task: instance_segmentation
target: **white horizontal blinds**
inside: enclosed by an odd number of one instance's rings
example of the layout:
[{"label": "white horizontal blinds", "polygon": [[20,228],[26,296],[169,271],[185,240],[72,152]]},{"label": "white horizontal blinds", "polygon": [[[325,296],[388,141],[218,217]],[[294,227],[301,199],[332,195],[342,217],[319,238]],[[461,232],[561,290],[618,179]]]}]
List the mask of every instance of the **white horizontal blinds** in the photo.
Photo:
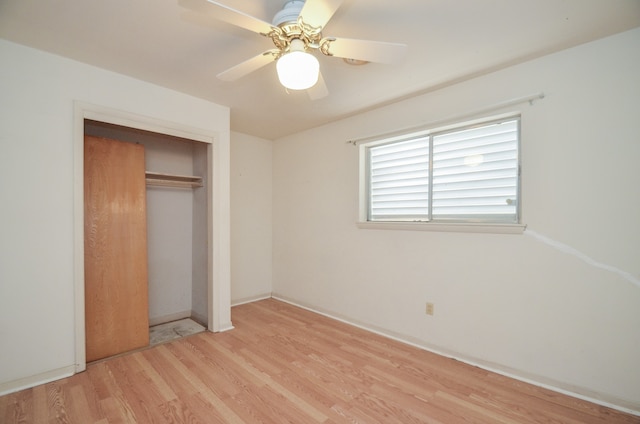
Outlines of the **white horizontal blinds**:
[{"label": "white horizontal blinds", "polygon": [[518,168],[519,120],[516,119],[463,130],[434,135],[433,141],[432,219],[437,220],[473,220],[484,221],[517,222]]},{"label": "white horizontal blinds", "polygon": [[369,220],[428,220],[429,206],[429,138],[425,136],[417,138],[369,148]]}]

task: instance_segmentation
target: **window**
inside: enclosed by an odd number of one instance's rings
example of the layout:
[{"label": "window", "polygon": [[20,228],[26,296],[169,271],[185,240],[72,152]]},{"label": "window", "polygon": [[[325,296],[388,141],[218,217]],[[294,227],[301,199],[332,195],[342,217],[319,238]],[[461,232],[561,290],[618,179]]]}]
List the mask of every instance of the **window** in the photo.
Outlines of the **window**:
[{"label": "window", "polygon": [[519,116],[435,132],[429,131],[370,143],[364,146],[366,175],[367,221],[394,222],[496,223],[503,224],[518,224],[519,217]]}]

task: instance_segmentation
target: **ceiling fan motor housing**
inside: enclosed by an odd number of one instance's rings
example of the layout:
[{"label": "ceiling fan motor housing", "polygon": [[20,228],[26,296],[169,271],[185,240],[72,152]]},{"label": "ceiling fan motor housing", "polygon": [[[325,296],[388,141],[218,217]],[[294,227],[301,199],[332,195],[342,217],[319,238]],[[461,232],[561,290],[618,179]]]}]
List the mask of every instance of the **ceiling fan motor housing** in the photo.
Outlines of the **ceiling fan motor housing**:
[{"label": "ceiling fan motor housing", "polygon": [[274,17],[272,23],[273,29],[268,35],[272,40],[274,44],[283,54],[290,50],[290,47],[293,40],[301,40],[304,44],[304,50],[310,49],[318,49],[322,37],[321,28],[315,28],[306,24],[300,14],[305,4],[304,0],[291,0],[284,5],[282,9]]},{"label": "ceiling fan motor housing", "polygon": [[296,23],[304,4],[304,0],[291,0],[284,5],[282,10],[276,13],[273,19],[272,24],[277,27],[283,24],[290,23]]}]

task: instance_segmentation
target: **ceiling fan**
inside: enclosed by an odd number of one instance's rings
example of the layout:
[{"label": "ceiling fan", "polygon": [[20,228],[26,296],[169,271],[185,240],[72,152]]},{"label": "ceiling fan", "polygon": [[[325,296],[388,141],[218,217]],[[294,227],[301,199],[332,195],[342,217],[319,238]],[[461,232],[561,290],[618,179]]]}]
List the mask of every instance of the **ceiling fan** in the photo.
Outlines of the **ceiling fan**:
[{"label": "ceiling fan", "polygon": [[322,30],[344,0],[289,0],[274,17],[272,23],[266,22],[218,2],[210,0],[180,0],[181,5],[195,11],[212,14],[214,17],[271,39],[275,47],[218,74],[218,78],[225,81],[234,81],[276,60],[279,81],[287,88],[295,90],[311,89],[309,93],[312,99],[323,97],[328,93],[319,69],[319,62],[311,52],[316,50],[327,56],[339,57],[352,64],[360,64],[370,62],[391,64],[401,60],[405,53],[407,46],[403,44],[322,36]]}]

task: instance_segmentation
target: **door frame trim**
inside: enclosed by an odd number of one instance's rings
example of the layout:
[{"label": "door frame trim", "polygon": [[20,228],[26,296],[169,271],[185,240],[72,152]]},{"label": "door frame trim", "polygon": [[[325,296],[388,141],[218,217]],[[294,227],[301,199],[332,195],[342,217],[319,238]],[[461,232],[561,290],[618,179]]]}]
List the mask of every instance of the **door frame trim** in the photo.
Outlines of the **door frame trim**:
[{"label": "door frame trim", "polygon": [[207,143],[207,180],[211,182],[207,200],[208,214],[208,330],[215,332],[226,331],[233,328],[230,313],[231,306],[230,293],[230,154],[228,134],[193,127],[175,122],[149,117],[96,105],[75,101],[74,106],[73,140],[74,158],[74,199],[74,313],[75,335],[75,373],[86,370],[85,334],[84,275],[84,120],[88,119],[126,127],[159,133]]}]

